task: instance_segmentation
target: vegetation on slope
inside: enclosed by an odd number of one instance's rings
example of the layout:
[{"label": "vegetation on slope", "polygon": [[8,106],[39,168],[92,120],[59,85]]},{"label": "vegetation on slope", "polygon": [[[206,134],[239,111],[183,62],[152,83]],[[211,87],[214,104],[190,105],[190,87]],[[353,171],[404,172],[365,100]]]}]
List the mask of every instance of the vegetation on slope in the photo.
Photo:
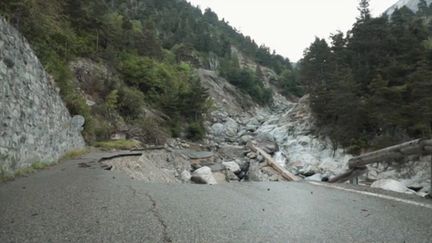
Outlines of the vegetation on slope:
[{"label": "vegetation on slope", "polygon": [[[199,139],[204,135],[203,116],[209,107],[207,92],[201,86],[192,69],[197,67],[210,68],[213,61],[232,59],[231,47],[235,46],[258,64],[272,68],[279,74],[293,72],[289,60],[270,52],[269,48],[257,45],[250,37],[246,37],[233,28],[225,20],[220,21],[215,13],[208,9],[204,13],[183,0],[26,0],[2,0],[0,14],[22,32],[29,41],[47,70],[54,78],[61,90],[61,94],[71,113],[84,115],[86,119],[84,134],[88,142],[107,139],[117,126],[113,120],[121,119],[130,124],[140,125],[144,129],[143,134],[158,135],[153,132],[159,126],[166,127],[175,137],[184,133],[191,139]],[[120,78],[101,78],[100,85],[89,91],[102,97],[103,103],[93,108],[89,107],[73,79],[73,75],[66,64],[80,56],[108,65]],[[221,73],[225,73],[228,80],[241,88],[259,102],[265,104],[271,101],[271,92],[265,89],[261,81],[253,71],[243,70],[237,65],[224,71],[222,64]],[[161,111],[169,118],[163,122],[151,121],[143,116],[143,108],[148,106]],[[290,77],[280,86],[288,90],[298,87]]]},{"label": "vegetation on slope", "polygon": [[392,16],[384,16],[376,18],[371,17],[368,7],[368,0],[362,0],[360,6],[360,16],[357,21],[347,35],[339,32],[331,36],[331,42],[330,46],[324,39],[318,39],[306,50],[304,58],[301,62],[300,79],[304,84],[311,95],[311,105],[319,124],[333,139],[338,144],[353,148],[353,153],[365,147],[383,147],[416,137],[431,136],[432,119],[432,23],[430,18],[432,11],[432,6],[427,6],[423,0],[419,6],[420,10],[416,14],[405,7],[394,12]]}]

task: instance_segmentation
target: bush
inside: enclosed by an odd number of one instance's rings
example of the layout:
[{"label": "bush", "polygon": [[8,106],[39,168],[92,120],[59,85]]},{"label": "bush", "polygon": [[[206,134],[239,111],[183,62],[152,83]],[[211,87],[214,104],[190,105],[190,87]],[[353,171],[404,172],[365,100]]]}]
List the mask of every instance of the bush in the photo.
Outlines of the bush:
[{"label": "bush", "polygon": [[142,141],[149,144],[160,145],[164,144],[165,143],[168,136],[168,133],[163,126],[164,125],[162,120],[157,118],[145,117],[147,118],[141,119],[136,122],[140,130],[139,132],[135,132],[134,135],[139,136]]},{"label": "bush", "polygon": [[187,138],[195,141],[203,139],[205,134],[205,129],[202,123],[200,122],[193,122],[191,123],[190,123],[188,128],[187,131]]},{"label": "bush", "polygon": [[119,101],[118,108],[119,112],[123,117],[127,117],[133,119],[135,119],[142,115],[145,95],[142,92],[135,88],[124,87],[124,88],[120,90],[119,95]]}]

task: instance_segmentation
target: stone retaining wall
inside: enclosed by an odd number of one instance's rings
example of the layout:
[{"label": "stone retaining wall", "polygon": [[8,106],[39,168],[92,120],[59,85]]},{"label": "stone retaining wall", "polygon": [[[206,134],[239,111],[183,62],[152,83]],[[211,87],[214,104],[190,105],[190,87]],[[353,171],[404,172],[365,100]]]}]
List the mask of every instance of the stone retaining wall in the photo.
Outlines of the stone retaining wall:
[{"label": "stone retaining wall", "polygon": [[81,135],[82,117],[72,118],[59,95],[56,87],[33,52],[29,44],[17,30],[0,17],[0,175],[13,172],[20,168],[29,166],[36,162],[54,162],[67,152],[73,150],[83,148],[85,143]]}]

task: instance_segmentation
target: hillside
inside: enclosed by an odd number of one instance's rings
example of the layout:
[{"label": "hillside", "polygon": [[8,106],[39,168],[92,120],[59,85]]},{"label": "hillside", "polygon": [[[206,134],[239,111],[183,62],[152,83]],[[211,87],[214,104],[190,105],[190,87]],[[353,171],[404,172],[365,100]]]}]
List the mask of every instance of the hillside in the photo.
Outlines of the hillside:
[{"label": "hillside", "polygon": [[[204,12],[185,1],[165,0],[132,1],[120,0],[61,1],[57,0],[41,1],[7,0],[2,2],[0,13],[26,37],[47,71],[52,75],[68,108],[72,115],[82,114],[86,119],[84,134],[86,141],[90,143],[108,139],[113,135],[133,137],[147,143],[163,143],[164,139],[171,136],[179,136],[195,140],[203,138],[205,131],[203,123],[214,104],[208,99],[208,92],[201,84],[196,71],[200,68],[216,71],[247,95],[256,103],[265,106],[272,103],[272,91],[264,85],[261,67],[271,68],[276,75],[272,82],[281,91],[287,95],[301,93],[295,79],[295,74],[288,59],[271,52],[268,47],[258,45],[249,37],[243,35],[233,28],[224,20],[219,20],[216,14],[207,8]],[[242,65],[239,59],[240,55],[256,64],[253,69],[246,65]]]},{"label": "hillside", "polygon": [[307,92],[311,94],[311,107],[321,132],[330,136],[336,146],[348,148],[351,153],[359,153],[368,149],[376,149],[392,145],[415,138],[424,137],[430,137],[432,133],[432,100],[430,95],[432,91],[432,85],[430,81],[432,76],[432,37],[430,17],[431,11],[431,6],[422,6],[416,14],[407,8],[402,8],[394,12],[390,18],[384,16],[376,18],[371,17],[368,7],[368,1],[362,1],[359,17],[353,27],[347,34],[339,33],[330,36],[331,43],[319,38],[308,48],[300,65],[300,79],[306,87]]}]

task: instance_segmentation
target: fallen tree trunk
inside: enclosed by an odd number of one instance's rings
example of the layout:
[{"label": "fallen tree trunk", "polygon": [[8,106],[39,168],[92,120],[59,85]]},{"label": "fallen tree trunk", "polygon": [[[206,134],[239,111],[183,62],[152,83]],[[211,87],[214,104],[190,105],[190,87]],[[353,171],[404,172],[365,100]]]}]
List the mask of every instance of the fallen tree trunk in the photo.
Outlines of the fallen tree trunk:
[{"label": "fallen tree trunk", "polygon": [[251,150],[263,156],[269,166],[273,168],[276,171],[285,179],[289,181],[298,181],[299,179],[298,177],[291,173],[281,166],[275,162],[271,156],[263,150],[257,147],[253,144],[249,142],[247,145]]},{"label": "fallen tree trunk", "polygon": [[364,154],[354,158],[350,159],[348,163],[349,169],[348,171],[331,179],[329,182],[334,183],[342,183],[346,181],[359,176],[367,171],[366,165],[374,163],[391,161],[392,160],[396,160],[404,158],[405,156],[417,154],[432,154],[432,139],[418,139],[397,145],[396,145],[376,151]]},{"label": "fallen tree trunk", "polygon": [[372,163],[381,162],[400,159],[406,156],[416,154],[420,154],[424,152],[429,152],[428,149],[430,143],[432,146],[432,140],[417,139],[412,141],[393,146],[366,154],[350,159],[348,163],[349,168],[360,168]]},{"label": "fallen tree trunk", "polygon": [[144,153],[136,152],[120,152],[122,153],[118,153],[107,156],[100,158],[98,162],[103,162],[101,161],[109,160],[117,158],[126,157],[136,157],[144,155],[142,154]]}]

